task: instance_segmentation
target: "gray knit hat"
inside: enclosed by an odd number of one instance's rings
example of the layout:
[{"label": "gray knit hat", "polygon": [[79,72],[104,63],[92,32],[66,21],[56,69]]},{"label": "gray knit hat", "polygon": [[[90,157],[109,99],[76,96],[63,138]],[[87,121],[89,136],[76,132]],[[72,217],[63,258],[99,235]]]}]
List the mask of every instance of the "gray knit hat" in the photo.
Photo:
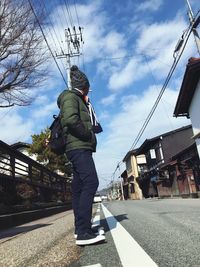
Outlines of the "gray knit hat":
[{"label": "gray knit hat", "polygon": [[90,86],[89,81],[87,77],[84,73],[80,71],[76,65],[73,65],[70,70],[70,74],[71,84],[72,88],[76,88],[80,90],[87,89],[89,89]]}]

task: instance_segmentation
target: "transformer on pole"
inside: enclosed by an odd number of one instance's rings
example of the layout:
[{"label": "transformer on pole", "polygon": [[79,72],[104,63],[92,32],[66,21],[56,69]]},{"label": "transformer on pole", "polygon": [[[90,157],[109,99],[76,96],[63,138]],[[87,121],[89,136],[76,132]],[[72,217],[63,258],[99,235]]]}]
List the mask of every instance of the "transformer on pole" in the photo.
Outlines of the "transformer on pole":
[{"label": "transformer on pole", "polygon": [[65,30],[65,40],[67,44],[67,53],[64,53],[62,50],[62,54],[58,55],[57,54],[57,58],[66,58],[67,66],[67,75],[68,89],[71,90],[70,74],[71,62],[71,58],[74,57],[78,57],[81,55],[80,48],[81,43],[83,43],[82,29],[79,25],[78,29],[78,31],[74,25],[73,29],[68,28],[66,29]]}]

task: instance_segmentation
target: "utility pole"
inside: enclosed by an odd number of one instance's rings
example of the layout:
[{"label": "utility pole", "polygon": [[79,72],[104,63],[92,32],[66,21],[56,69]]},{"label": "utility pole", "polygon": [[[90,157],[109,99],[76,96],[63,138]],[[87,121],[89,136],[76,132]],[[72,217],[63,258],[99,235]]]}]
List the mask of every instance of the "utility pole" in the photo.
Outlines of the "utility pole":
[{"label": "utility pole", "polygon": [[[124,200],[124,193],[122,181],[121,177],[119,175],[120,181],[121,190],[122,196],[122,200]],[[120,167],[119,162],[117,167],[119,168],[119,173],[120,171]]]},{"label": "utility pole", "polygon": [[72,30],[70,28],[66,29],[65,30],[65,40],[67,44],[67,53],[62,52],[60,55],[56,55],[58,59],[59,58],[66,58],[67,66],[67,77],[68,87],[70,91],[71,89],[70,73],[71,63],[71,58],[74,57],[78,57],[81,55],[80,51],[80,47],[81,43],[85,43],[83,41],[82,32],[82,28],[79,26],[77,31],[75,25]]},{"label": "utility pole", "polygon": [[122,179],[119,175],[121,189],[122,196],[122,200],[124,200],[124,195],[123,186]]},{"label": "utility pole", "polygon": [[189,0],[186,0],[188,7],[188,14],[190,23],[193,25],[192,31],[193,31],[194,38],[195,40],[198,52],[200,55],[200,38],[196,28],[200,22],[200,16],[198,16],[198,17],[195,21],[195,18],[190,4]]}]

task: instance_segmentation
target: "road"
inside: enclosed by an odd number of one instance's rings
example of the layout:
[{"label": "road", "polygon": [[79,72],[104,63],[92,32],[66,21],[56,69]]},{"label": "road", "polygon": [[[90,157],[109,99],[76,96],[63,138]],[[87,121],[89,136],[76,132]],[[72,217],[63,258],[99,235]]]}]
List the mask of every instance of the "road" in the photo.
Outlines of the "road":
[{"label": "road", "polygon": [[104,202],[95,212],[94,225],[99,223],[104,226],[106,234],[106,242],[101,244],[83,247],[76,247],[73,235],[73,216],[72,211],[69,211],[4,231],[0,232],[0,267],[50,266],[53,267],[81,267],[86,266],[105,267],[109,266],[118,267],[124,266],[129,267],[200,267],[200,255],[199,251],[200,245],[200,199],[168,199],[164,200],[156,199],[149,199],[140,201],[122,201]]},{"label": "road", "polygon": [[[103,204],[111,213],[105,218],[101,211],[101,222],[105,227],[106,231],[107,243],[103,245],[85,248],[84,254],[79,260],[79,266],[99,264],[103,267],[109,266],[142,267],[158,266],[161,267],[200,267],[200,255],[199,251],[200,245],[200,199],[150,199],[139,201],[114,201]],[[112,214],[119,223],[115,223],[110,215]],[[117,252],[113,249],[117,247]],[[110,227],[106,224],[108,223]]]},{"label": "road", "polygon": [[[168,200],[150,199],[152,200],[136,201],[113,202],[108,204],[108,207],[112,214],[120,217],[120,223],[131,235],[143,249],[153,260],[160,267],[200,267],[200,255],[199,251],[200,245],[200,199],[166,199]],[[132,254],[133,260],[133,267],[134,265],[134,250]]]}]

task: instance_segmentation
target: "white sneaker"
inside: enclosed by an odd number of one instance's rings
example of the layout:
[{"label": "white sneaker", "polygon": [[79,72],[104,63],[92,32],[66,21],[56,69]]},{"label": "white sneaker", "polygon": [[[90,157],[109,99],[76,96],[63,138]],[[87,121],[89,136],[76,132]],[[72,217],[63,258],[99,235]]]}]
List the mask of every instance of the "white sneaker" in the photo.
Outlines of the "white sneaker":
[{"label": "white sneaker", "polygon": [[78,235],[76,241],[76,245],[88,245],[98,243],[105,240],[105,236],[103,235],[98,235],[86,233],[82,235]]}]

